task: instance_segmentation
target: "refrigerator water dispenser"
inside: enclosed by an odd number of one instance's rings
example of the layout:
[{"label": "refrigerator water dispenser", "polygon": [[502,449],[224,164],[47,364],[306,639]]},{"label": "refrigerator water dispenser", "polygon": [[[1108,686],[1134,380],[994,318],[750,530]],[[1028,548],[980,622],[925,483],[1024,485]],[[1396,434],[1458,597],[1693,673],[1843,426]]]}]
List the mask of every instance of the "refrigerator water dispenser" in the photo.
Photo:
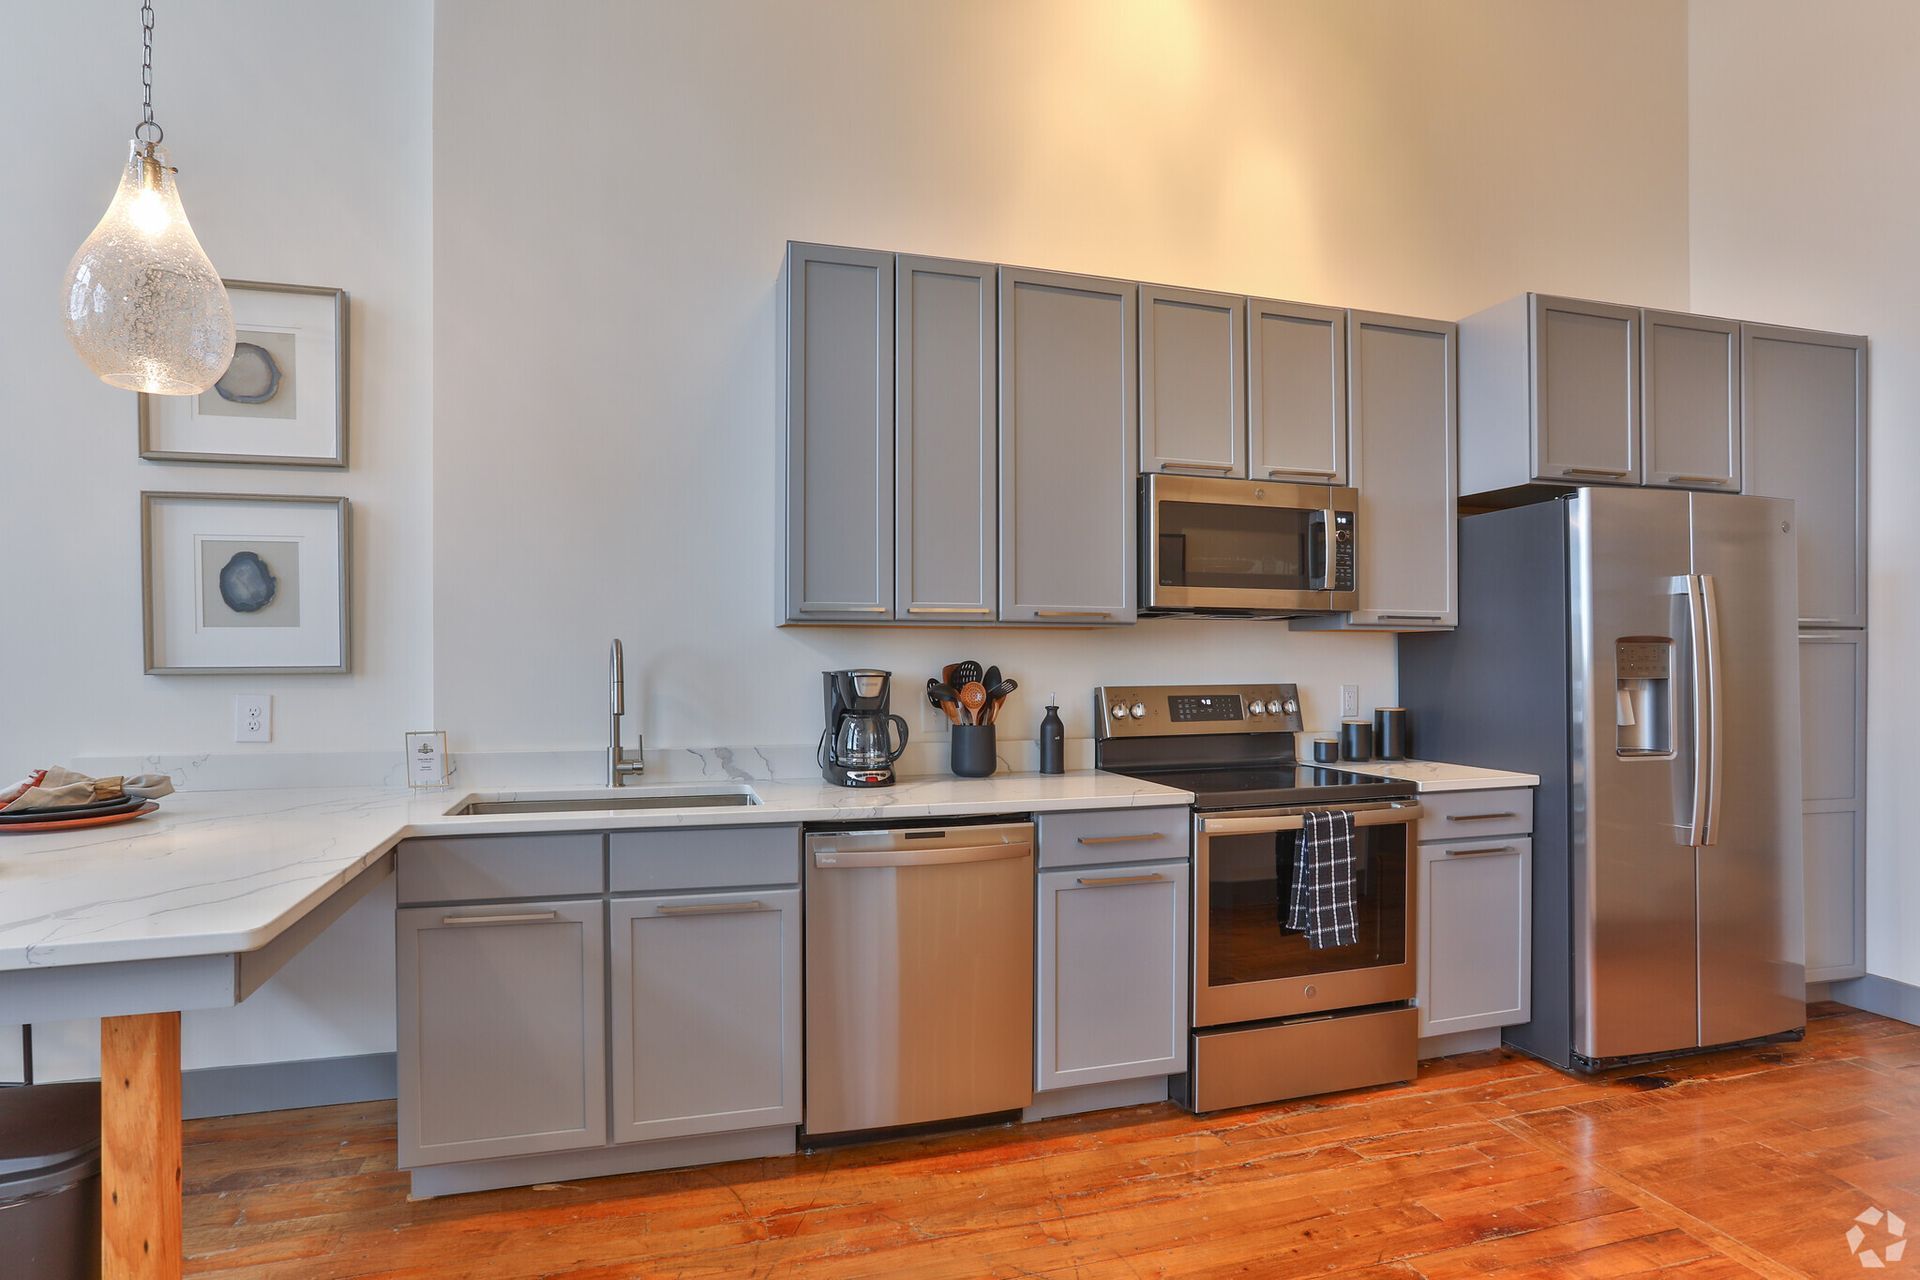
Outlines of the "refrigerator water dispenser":
[{"label": "refrigerator water dispenser", "polygon": [[1673,697],[1671,675],[1674,642],[1671,638],[1638,636],[1616,640],[1616,753],[1622,757],[1672,757]]}]

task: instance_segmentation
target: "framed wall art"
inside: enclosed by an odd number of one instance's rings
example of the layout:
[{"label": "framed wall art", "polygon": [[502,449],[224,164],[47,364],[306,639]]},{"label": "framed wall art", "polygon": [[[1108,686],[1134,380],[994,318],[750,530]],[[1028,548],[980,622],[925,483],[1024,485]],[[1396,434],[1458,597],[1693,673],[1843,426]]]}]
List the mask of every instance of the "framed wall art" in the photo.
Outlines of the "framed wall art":
[{"label": "framed wall art", "polygon": [[145,670],[151,674],[343,673],[349,669],[349,512],[346,498],[181,492],[145,492],[141,494]]},{"label": "framed wall art", "polygon": [[232,363],[216,386],[196,396],[139,395],[140,456],[155,461],[330,467],[346,466],[348,433],[348,297],[341,289],[228,280],[226,284],[234,315],[237,342]]}]

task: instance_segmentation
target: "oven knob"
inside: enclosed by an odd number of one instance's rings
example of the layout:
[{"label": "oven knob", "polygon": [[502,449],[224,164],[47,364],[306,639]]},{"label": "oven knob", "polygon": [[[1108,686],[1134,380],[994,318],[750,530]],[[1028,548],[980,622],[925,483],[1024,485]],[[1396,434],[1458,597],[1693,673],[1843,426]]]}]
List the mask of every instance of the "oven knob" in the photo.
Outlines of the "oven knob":
[{"label": "oven knob", "polygon": [[1250,714],[1257,716],[1265,714],[1265,706],[1263,702],[1258,699],[1251,699],[1248,707]]},{"label": "oven knob", "polygon": [[1141,719],[1145,717],[1147,713],[1147,708],[1142,702],[1135,702],[1130,709],[1131,716],[1135,719]]},{"label": "oven knob", "polygon": [[1269,714],[1277,715],[1282,714],[1283,708],[1281,702],[1277,699],[1266,702],[1266,709]]},{"label": "oven knob", "polygon": [[1304,995],[1309,998],[1317,997],[1317,987],[1312,984],[1307,984],[1304,989]]},{"label": "oven knob", "polygon": [[1126,718],[1127,714],[1127,705],[1121,702],[1116,702],[1110,706],[1110,715],[1116,720],[1121,720]]},{"label": "oven knob", "polygon": [[1282,705],[1283,712],[1290,716],[1298,713],[1299,707],[1297,700],[1289,698]]}]

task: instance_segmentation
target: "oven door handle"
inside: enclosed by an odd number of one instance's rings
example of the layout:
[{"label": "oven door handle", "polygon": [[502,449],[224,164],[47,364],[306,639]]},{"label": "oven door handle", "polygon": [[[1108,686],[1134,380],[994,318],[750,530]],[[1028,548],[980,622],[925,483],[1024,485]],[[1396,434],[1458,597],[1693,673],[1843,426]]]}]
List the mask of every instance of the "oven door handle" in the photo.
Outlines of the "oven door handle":
[{"label": "oven door handle", "polygon": [[[1305,824],[1304,815],[1261,817],[1211,817],[1203,819],[1200,824],[1201,833],[1209,835],[1236,835],[1272,833],[1302,830]],[[1355,827],[1365,827],[1415,823],[1424,815],[1423,805],[1416,803],[1381,809],[1353,810],[1351,817]]]}]

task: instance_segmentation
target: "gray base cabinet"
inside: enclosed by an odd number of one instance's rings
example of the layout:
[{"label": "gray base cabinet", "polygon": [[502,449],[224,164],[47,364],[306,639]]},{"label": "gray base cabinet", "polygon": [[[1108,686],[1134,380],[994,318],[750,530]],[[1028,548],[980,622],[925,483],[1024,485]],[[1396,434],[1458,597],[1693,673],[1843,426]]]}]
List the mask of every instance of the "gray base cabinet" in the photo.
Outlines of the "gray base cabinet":
[{"label": "gray base cabinet", "polygon": [[1188,1022],[1189,863],[1182,861],[1042,872],[1038,879],[1036,1092],[1088,1084],[1178,1073],[1186,1069]]},{"label": "gray base cabinet", "polygon": [[1456,400],[1456,326],[1443,322],[1354,311],[1350,316],[1348,338],[1351,477],[1360,497],[1356,536],[1359,607],[1350,613],[1295,619],[1294,629],[1432,630],[1455,626],[1458,618]]},{"label": "gray base cabinet", "polygon": [[801,903],[798,889],[614,899],[609,912],[613,1139],[616,1143],[800,1123],[801,1114]]},{"label": "gray base cabinet", "polygon": [[1865,975],[1866,848],[1865,823],[1866,636],[1860,631],[1806,632],[1800,636],[1800,658],[1807,981],[1831,981]]},{"label": "gray base cabinet", "polygon": [[1531,837],[1533,793],[1529,788],[1423,794],[1427,815],[1421,821],[1417,895],[1418,941],[1417,994],[1419,1036],[1426,1037],[1521,1024],[1531,1019]]},{"label": "gray base cabinet", "polygon": [[603,903],[596,898],[586,900],[403,908],[397,912],[399,1122],[398,1165],[404,1168],[601,1146],[606,1140]]},{"label": "gray base cabinet", "polygon": [[1136,285],[1126,282],[1006,267],[1000,269],[1000,617],[1002,621],[1086,626],[1133,622],[1136,615],[1137,430],[1135,417]]},{"label": "gray base cabinet", "polygon": [[1857,627],[1867,626],[1867,339],[1860,337],[1744,324],[1742,330],[1744,393],[1743,448],[1746,492],[1795,500],[1799,557],[1800,620],[1804,626]]}]

